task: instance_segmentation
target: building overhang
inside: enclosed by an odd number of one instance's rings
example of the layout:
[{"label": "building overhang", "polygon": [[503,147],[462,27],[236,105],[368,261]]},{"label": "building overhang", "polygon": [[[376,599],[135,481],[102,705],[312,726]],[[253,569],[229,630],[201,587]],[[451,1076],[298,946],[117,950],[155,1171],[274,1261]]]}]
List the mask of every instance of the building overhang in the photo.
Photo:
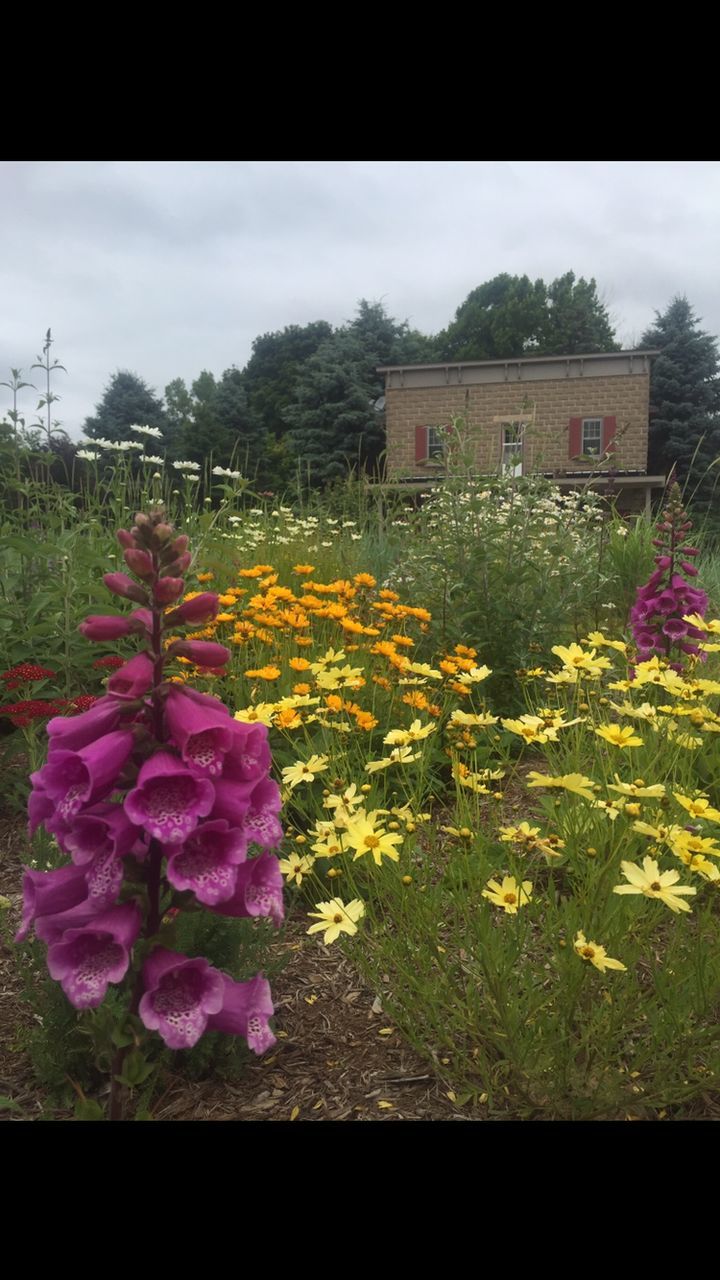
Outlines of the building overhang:
[{"label": "building overhang", "polygon": [[386,391],[431,387],[466,386],[508,382],[530,382],[577,378],[649,376],[651,360],[660,353],[658,349],[557,356],[522,357],[498,361],[476,361],[384,366],[377,367],[376,372],[386,374]]}]

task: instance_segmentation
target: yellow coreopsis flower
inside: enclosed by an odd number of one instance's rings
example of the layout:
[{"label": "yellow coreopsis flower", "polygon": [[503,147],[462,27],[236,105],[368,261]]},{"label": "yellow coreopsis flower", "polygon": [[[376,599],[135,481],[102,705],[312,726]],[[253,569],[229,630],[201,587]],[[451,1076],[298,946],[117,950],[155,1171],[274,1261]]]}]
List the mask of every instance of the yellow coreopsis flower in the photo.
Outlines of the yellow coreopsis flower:
[{"label": "yellow coreopsis flower", "polygon": [[643,746],[643,739],[635,736],[634,731],[631,727],[622,728],[618,725],[606,725],[594,730],[596,734],[613,745],[615,745],[622,749],[637,746]]},{"label": "yellow coreopsis flower", "polygon": [[535,845],[540,835],[540,827],[531,827],[527,821],[523,821],[517,826],[507,826],[499,828],[500,838],[501,842],[508,842],[527,845],[531,847]]},{"label": "yellow coreopsis flower", "polygon": [[258,704],[235,712],[234,717],[237,720],[244,723],[261,723],[270,727],[278,706],[274,703],[260,703]]},{"label": "yellow coreopsis flower", "polygon": [[555,729],[546,726],[544,720],[539,717],[525,714],[518,719],[502,718],[502,724],[505,729],[523,738],[526,743],[536,742],[541,744],[551,740],[557,740],[557,733]]},{"label": "yellow coreopsis flower", "polygon": [[437,730],[436,726],[430,723],[423,726],[420,720],[415,719],[408,730],[400,729],[391,730],[383,739],[384,744],[404,746],[424,739]]},{"label": "yellow coreopsis flower", "polygon": [[498,717],[485,712],[477,714],[466,713],[458,709],[452,712],[450,718],[451,723],[467,726],[482,727],[492,727],[498,723]]},{"label": "yellow coreopsis flower", "polygon": [[665,786],[662,784],[654,784],[647,786],[643,779],[637,779],[632,783],[622,783],[617,772],[615,775],[615,784],[608,784],[608,790],[615,791],[622,795],[640,798],[653,798],[665,795]]},{"label": "yellow coreopsis flower", "polygon": [[500,907],[508,914],[516,914],[520,906],[528,905],[532,898],[532,882],[524,881],[519,886],[514,877],[505,876],[500,884],[496,879],[490,879],[487,883],[487,888],[482,891],[482,895],[495,905]]},{"label": "yellow coreopsis flower", "polygon": [[693,818],[704,819],[716,822],[720,822],[720,811],[710,805],[709,799],[701,796],[694,799],[677,793],[673,793],[674,798]]},{"label": "yellow coreopsis flower", "polygon": [[592,789],[594,785],[593,780],[579,773],[572,773],[556,777],[541,774],[536,771],[530,771],[527,775],[527,787],[535,787],[562,788],[579,795],[589,800],[594,800],[595,796]]},{"label": "yellow coreopsis flower", "polygon": [[491,673],[491,669],[484,665],[480,667],[473,667],[468,671],[461,671],[457,676],[457,681],[462,685],[468,685],[482,682],[489,677]]},{"label": "yellow coreopsis flower", "polygon": [[569,646],[556,645],[552,647],[551,652],[559,657],[564,667],[572,671],[581,671],[593,676],[599,676],[603,670],[610,668],[611,662],[607,657],[596,657],[596,653],[594,648],[587,652],[574,643]]},{"label": "yellow coreopsis flower", "polygon": [[280,860],[279,865],[281,871],[286,877],[288,884],[293,882],[300,886],[302,882],[303,876],[308,874],[311,870],[315,860],[311,855],[304,855],[301,856],[292,851],[287,859]]},{"label": "yellow coreopsis flower", "polygon": [[355,899],[345,905],[339,897],[332,900],[316,904],[317,911],[308,914],[310,918],[318,919],[319,923],[312,925],[307,931],[308,935],[325,930],[323,941],[326,945],[330,944],[343,932],[352,935],[357,933],[357,921],[365,915],[365,905],[360,899]]},{"label": "yellow coreopsis flower", "polygon": [[639,894],[661,900],[675,913],[692,911],[682,897],[695,895],[697,891],[693,886],[677,885],[681,873],[672,870],[661,873],[657,862],[647,855],[643,860],[642,869],[635,864],[625,861],[621,862],[621,870],[630,884],[615,886],[613,892],[620,895]]},{"label": "yellow coreopsis flower", "polygon": [[415,761],[421,758],[421,753],[417,752],[413,753],[411,746],[401,746],[393,749],[388,757],[385,757],[379,760],[366,762],[365,771],[372,773],[389,767],[395,764],[400,764],[404,765]]},{"label": "yellow coreopsis flower", "polygon": [[626,971],[626,966],[618,960],[610,958],[603,947],[593,941],[588,942],[583,932],[578,930],[574,943],[574,948],[577,954],[589,962],[601,972],[605,972],[608,969]]},{"label": "yellow coreopsis flower", "polygon": [[284,784],[292,789],[304,782],[312,782],[317,774],[327,769],[329,759],[327,755],[318,756],[314,754],[306,761],[301,761],[294,765],[283,767],[282,772],[282,780]]},{"label": "yellow coreopsis flower", "polygon": [[362,809],[350,816],[345,833],[346,843],[354,852],[354,861],[371,851],[376,866],[381,866],[383,854],[393,861],[399,861],[399,853],[395,846],[402,843],[404,836],[398,832],[386,832],[383,827],[376,824],[379,816],[378,811],[373,811],[368,814]]},{"label": "yellow coreopsis flower", "polygon": [[596,647],[609,647],[614,649],[623,654],[627,652],[628,647],[626,642],[607,639],[601,631],[591,631],[586,638],[586,643],[590,644]]}]

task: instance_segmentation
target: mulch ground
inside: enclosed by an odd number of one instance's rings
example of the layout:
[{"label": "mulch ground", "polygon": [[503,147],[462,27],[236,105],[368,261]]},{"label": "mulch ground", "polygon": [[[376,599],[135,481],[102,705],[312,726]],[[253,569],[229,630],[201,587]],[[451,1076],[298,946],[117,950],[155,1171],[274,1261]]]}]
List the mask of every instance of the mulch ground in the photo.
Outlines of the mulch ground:
[{"label": "mulch ground", "polygon": [[[305,934],[306,920],[290,920],[274,945],[286,964],[273,983],[277,1044],[266,1056],[251,1063],[240,1081],[231,1084],[211,1078],[197,1083],[166,1074],[163,1092],[150,1108],[155,1120],[279,1120],[283,1121],[348,1120],[467,1120],[473,1117],[447,1098],[447,1088],[416,1053],[404,1043],[374,994],[359,980],[347,956],[336,946],[327,948]],[[11,1098],[20,1110],[0,1111],[0,1120],[35,1120],[47,1104],[35,1081],[30,1060],[17,1046],[18,1030],[35,1016],[22,998],[15,948],[8,941],[0,945],[0,1095]],[[0,893],[11,900],[10,923],[14,930],[20,917],[22,861],[28,856],[24,819],[0,819]],[[58,1119],[71,1118],[71,1111],[55,1113]]]}]

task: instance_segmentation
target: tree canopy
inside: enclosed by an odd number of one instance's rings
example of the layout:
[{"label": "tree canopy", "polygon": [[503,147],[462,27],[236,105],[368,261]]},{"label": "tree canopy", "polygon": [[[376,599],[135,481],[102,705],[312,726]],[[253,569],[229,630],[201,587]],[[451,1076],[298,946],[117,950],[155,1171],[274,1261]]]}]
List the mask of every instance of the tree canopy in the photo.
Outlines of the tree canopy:
[{"label": "tree canopy", "polygon": [[533,281],[526,275],[519,277],[503,273],[473,290],[458,309],[453,322],[435,339],[440,359],[451,361],[509,359],[525,356],[604,352],[618,349],[606,308],[598,298],[596,280],[577,279],[572,271],[547,284],[541,278]]}]

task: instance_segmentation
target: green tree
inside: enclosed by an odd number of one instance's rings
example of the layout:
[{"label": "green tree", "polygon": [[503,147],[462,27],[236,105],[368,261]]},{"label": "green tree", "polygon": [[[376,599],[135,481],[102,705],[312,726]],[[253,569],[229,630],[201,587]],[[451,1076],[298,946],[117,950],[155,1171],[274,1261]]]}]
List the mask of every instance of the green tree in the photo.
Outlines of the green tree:
[{"label": "green tree", "polygon": [[520,277],[504,273],[473,290],[458,309],[453,321],[436,339],[438,358],[449,361],[510,359],[525,356],[618,350],[606,308],[598,298],[595,280],[576,279],[572,271],[546,285],[542,279],[531,281],[527,275]]},{"label": "green tree", "polygon": [[112,376],[93,415],[85,420],[83,431],[90,438],[102,437],[114,440],[141,439],[130,431],[130,427],[135,424],[158,427],[162,432],[166,444],[169,426],[162,402],[140,377],[133,372],[122,370]]},{"label": "green tree", "polygon": [[193,422],[193,398],[183,379],[178,377],[171,381],[165,388],[165,410],[168,426],[168,457],[172,460],[179,460],[184,444]]},{"label": "green tree", "polygon": [[321,320],[302,326],[295,325],[287,326],[282,330],[258,336],[252,343],[252,354],[244,371],[244,379],[250,413],[255,422],[264,432],[280,437],[285,431],[283,412],[293,401],[298,377],[306,361],[315,353],[322,342],[331,337],[333,330],[329,323]]},{"label": "green tree", "polygon": [[288,443],[300,466],[301,477],[312,485],[321,485],[346,476],[350,470],[365,470],[377,474],[381,469],[381,456],[385,447],[385,427],[382,409],[383,376],[377,373],[378,365],[415,362],[425,356],[427,340],[409,328],[407,322],[399,323],[387,316],[382,303],[360,300],[356,317],[325,340],[305,363],[297,380],[294,403],[284,411],[284,418],[289,427]]},{"label": "green tree", "polygon": [[680,480],[687,478],[692,464],[695,483],[700,482],[695,504],[706,508],[715,485],[716,469],[703,477],[720,452],[720,360],[716,338],[699,328],[700,322],[686,296],[675,296],[664,313],[656,312],[656,320],[643,336],[641,346],[661,351],[651,365],[651,412],[649,442],[649,466],[652,473],[668,473],[674,465]]}]

